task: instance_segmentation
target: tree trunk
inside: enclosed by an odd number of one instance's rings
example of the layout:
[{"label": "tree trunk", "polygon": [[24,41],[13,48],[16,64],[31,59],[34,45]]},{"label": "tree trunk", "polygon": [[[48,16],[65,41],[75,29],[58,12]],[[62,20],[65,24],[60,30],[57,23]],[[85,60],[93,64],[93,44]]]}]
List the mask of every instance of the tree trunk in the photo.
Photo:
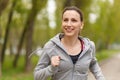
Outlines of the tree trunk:
[{"label": "tree trunk", "polygon": [[31,58],[30,60],[29,56],[32,51],[32,40],[33,30],[35,19],[37,15],[37,12],[39,11],[35,11],[34,7],[35,9],[35,4],[33,4],[33,6],[29,15],[28,14],[28,18],[25,26],[27,27],[26,40],[26,50],[25,63],[25,71],[28,72],[30,71],[32,67],[31,66]]},{"label": "tree trunk", "polygon": [[24,40],[26,32],[27,32],[28,26],[25,26],[25,28],[23,30],[19,43],[17,50],[17,54],[16,54],[13,62],[13,66],[14,68],[17,67],[17,63],[19,58],[20,52],[21,51]]},{"label": "tree trunk", "polygon": [[[0,78],[2,75],[2,71],[1,60],[1,53],[0,54]],[[1,45],[0,47],[1,48]],[[0,51],[1,52],[1,50]]]},{"label": "tree trunk", "polygon": [[25,65],[25,70],[26,72],[30,71],[32,67],[31,66],[31,58],[30,60],[29,56],[32,50],[32,39],[33,33],[34,21],[36,20],[30,20],[28,26],[29,26],[26,37],[26,51],[25,62],[26,60]]},{"label": "tree trunk", "polygon": [[[2,74],[2,72],[1,69],[2,71],[1,64],[1,42],[0,45],[0,78]],[[1,31],[2,31],[1,28],[1,23],[0,25],[0,39],[1,37],[2,32]]]},{"label": "tree trunk", "polygon": [[[35,0],[32,0],[32,9],[31,9],[31,13],[29,15],[27,20],[26,26],[28,26],[27,35],[26,35],[26,57],[25,57],[26,63],[25,63],[25,70],[27,72],[31,70],[31,59],[29,58],[29,56],[32,51],[32,35],[33,35],[33,27],[34,27],[34,22],[35,22],[35,19],[38,13],[38,11],[42,9],[43,6],[40,5],[43,5],[46,4],[46,0],[42,1],[42,3],[41,3],[41,0],[36,0],[36,1]],[[44,3],[44,4],[41,4]],[[40,6],[41,6],[41,7]]]},{"label": "tree trunk", "polygon": [[[0,3],[0,17],[2,14],[3,10],[7,7],[9,0],[1,0]],[[0,78],[2,75],[2,61],[1,52],[2,54],[1,49],[1,44],[0,46]],[[1,29],[1,25],[0,23],[0,27]],[[1,38],[1,34],[0,32],[0,36]]]},{"label": "tree trunk", "polygon": [[1,62],[3,63],[5,55],[5,51],[6,47],[9,34],[10,28],[10,24],[12,19],[13,13],[14,8],[16,4],[16,0],[14,0],[10,11],[9,16],[7,23],[5,34],[4,42],[1,53]]},{"label": "tree trunk", "polygon": [[72,0],[66,0],[63,7],[71,6],[72,4]]},{"label": "tree trunk", "polygon": [[[42,9],[41,5],[44,5],[42,3],[40,6],[39,2],[40,4],[41,2],[40,0],[35,0],[37,1],[33,0],[32,1],[33,6],[31,12],[28,16],[28,19],[27,20],[22,34],[20,40],[17,50],[17,53],[13,62],[13,67],[16,67],[17,65],[18,60],[19,58],[20,52],[22,48],[22,47],[25,37],[27,37],[27,38],[26,42],[27,42],[26,47],[26,55],[25,59],[26,61],[25,66],[25,70],[28,71],[29,70],[28,66],[29,68],[30,60],[28,60],[28,57],[30,53],[31,50],[32,52],[32,41],[31,37],[32,39],[32,35],[30,36],[28,35],[33,33],[31,29],[33,29],[34,23],[34,21],[38,12],[40,9],[35,9],[37,8],[41,8]],[[29,37],[31,40],[31,41],[27,41],[28,40]],[[43,1],[41,1],[43,2],[47,1],[45,0]],[[28,31],[31,30],[30,32]]]},{"label": "tree trunk", "polygon": [[9,1],[10,0],[1,0],[0,3],[0,17],[2,13],[5,8],[6,8]]}]

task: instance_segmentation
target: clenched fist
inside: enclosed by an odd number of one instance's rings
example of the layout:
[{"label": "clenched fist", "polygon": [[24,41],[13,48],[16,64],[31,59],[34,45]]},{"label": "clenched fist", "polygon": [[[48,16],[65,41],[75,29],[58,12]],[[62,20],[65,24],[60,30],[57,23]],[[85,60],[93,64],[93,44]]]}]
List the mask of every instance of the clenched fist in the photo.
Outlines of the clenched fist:
[{"label": "clenched fist", "polygon": [[51,61],[51,65],[55,67],[59,66],[60,62],[60,56],[52,56]]}]

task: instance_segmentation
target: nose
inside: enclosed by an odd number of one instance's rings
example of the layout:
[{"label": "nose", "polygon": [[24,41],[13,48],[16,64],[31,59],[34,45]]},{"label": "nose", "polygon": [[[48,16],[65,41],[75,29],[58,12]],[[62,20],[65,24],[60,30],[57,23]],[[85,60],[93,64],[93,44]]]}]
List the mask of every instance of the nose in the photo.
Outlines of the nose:
[{"label": "nose", "polygon": [[71,21],[68,21],[67,24],[67,26],[71,26]]}]

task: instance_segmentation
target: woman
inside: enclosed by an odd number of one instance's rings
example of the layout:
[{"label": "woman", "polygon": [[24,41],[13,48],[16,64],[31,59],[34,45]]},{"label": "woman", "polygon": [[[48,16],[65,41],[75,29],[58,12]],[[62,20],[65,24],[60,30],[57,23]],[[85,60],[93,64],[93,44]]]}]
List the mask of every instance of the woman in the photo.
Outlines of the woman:
[{"label": "woman", "polygon": [[76,7],[72,6],[73,7],[68,7],[64,9],[62,16],[62,32],[64,33],[60,33],[58,34],[47,42],[44,47],[44,49],[46,49],[42,54],[38,63],[35,69],[34,74],[35,80],[47,80],[47,78],[51,76],[51,79],[54,80],[87,80],[88,73],[89,69],[94,75],[96,79],[97,80],[105,80],[100,68],[96,60],[95,53],[95,47],[94,43],[87,38],[82,38],[84,37],[79,36],[81,31],[82,30],[84,25],[83,20],[83,15],[81,11]]}]

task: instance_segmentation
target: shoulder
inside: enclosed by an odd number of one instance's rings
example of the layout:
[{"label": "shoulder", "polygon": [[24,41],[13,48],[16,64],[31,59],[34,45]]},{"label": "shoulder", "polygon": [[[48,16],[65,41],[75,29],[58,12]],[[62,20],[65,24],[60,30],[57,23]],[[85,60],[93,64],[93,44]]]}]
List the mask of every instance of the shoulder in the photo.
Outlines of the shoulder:
[{"label": "shoulder", "polygon": [[89,38],[89,43],[92,49],[95,49],[95,43],[91,40]]},{"label": "shoulder", "polygon": [[91,47],[88,49],[90,49],[92,53],[91,56],[95,56],[95,54],[96,50],[94,41],[93,41],[88,38],[82,38],[86,41],[85,45],[86,44]]},{"label": "shoulder", "polygon": [[79,38],[88,43],[95,44],[93,43],[95,42],[90,39],[89,38],[80,36]]},{"label": "shoulder", "polygon": [[49,40],[49,41],[45,43],[44,48],[51,48],[55,46],[55,44],[53,42]]},{"label": "shoulder", "polygon": [[84,38],[89,41],[88,42],[88,43],[90,46],[90,48],[93,54],[95,54],[95,52],[96,50],[94,41],[90,40],[89,38]]},{"label": "shoulder", "polygon": [[85,38],[89,41],[88,42],[92,49],[95,49],[95,45],[94,41],[93,41],[88,38]]},{"label": "shoulder", "polygon": [[94,49],[95,49],[95,45],[94,41],[93,41],[86,37],[80,37],[84,42],[85,44],[90,45],[91,48]]}]

